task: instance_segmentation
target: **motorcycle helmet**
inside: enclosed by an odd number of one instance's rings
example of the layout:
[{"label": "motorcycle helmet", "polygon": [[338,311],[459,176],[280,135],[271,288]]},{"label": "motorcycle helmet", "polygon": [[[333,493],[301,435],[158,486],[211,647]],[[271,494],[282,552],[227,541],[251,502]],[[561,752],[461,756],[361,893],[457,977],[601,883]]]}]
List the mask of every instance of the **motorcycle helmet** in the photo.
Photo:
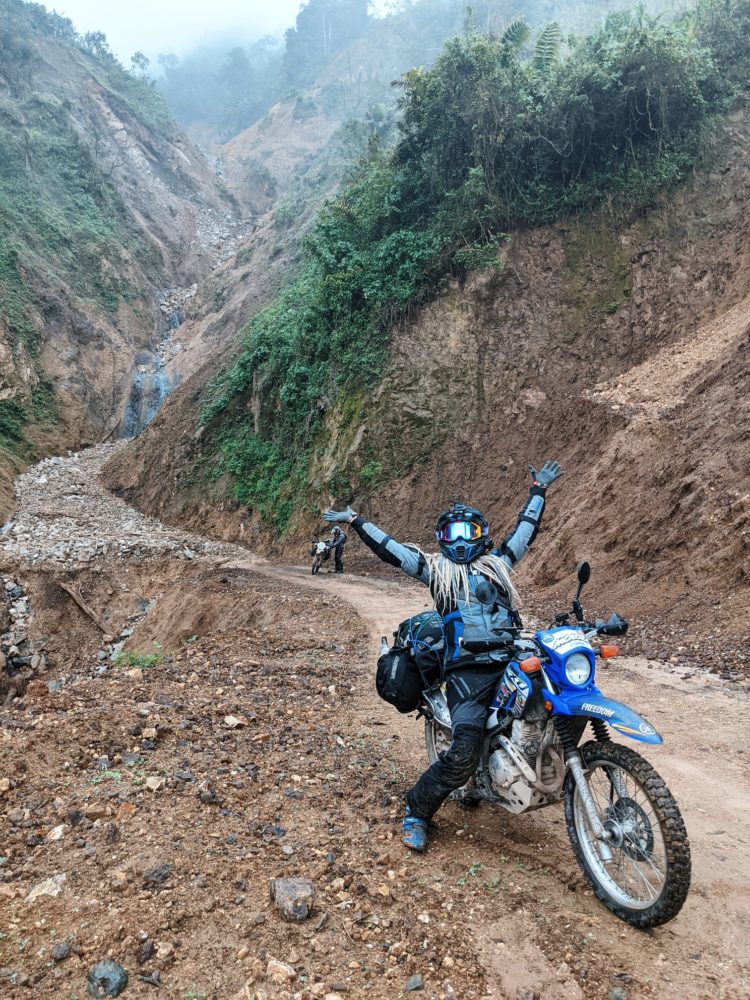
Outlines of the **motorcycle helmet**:
[{"label": "motorcycle helmet", "polygon": [[481,512],[474,508],[454,502],[449,509],[443,512],[438,519],[436,527],[436,538],[444,556],[457,564],[468,564],[492,548],[492,543],[490,539],[488,522]]}]

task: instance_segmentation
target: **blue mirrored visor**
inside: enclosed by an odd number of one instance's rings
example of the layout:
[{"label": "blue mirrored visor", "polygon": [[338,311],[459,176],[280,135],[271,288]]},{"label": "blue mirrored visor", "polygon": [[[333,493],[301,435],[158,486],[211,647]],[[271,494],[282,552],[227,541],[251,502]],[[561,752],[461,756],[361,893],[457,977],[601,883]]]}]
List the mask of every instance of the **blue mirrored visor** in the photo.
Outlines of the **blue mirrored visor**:
[{"label": "blue mirrored visor", "polygon": [[482,536],[482,527],[478,524],[468,521],[456,521],[446,524],[437,534],[438,540],[444,542],[452,542],[460,540],[469,542],[479,540]]}]

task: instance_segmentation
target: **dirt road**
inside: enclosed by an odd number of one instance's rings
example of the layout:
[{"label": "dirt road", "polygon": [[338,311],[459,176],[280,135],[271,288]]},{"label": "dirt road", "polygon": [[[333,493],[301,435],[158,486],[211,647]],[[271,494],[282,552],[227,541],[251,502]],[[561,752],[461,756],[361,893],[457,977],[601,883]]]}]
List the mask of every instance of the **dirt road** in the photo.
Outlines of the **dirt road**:
[{"label": "dirt road", "polygon": [[[697,674],[684,681],[678,673],[640,658],[626,658],[600,669],[599,682],[608,695],[633,705],[655,723],[666,741],[662,747],[647,748],[647,756],[667,781],[682,810],[691,840],[693,867],[693,890],[682,913],[670,924],[647,934],[625,927],[585,894],[567,838],[560,808],[517,817],[485,804],[474,813],[449,804],[439,818],[440,834],[433,838],[427,865],[436,867],[459,856],[467,869],[481,865],[477,896],[484,897],[483,881],[500,867],[498,859],[521,856],[549,868],[549,875],[536,875],[531,889],[525,876],[510,898],[495,899],[498,920],[493,919],[491,904],[477,920],[476,931],[491,986],[492,995],[538,995],[550,1000],[588,997],[586,982],[573,974],[585,954],[592,971],[609,974],[631,1000],[645,995],[684,1000],[750,997],[750,876],[747,863],[750,850],[750,707],[747,691]],[[373,643],[407,615],[426,608],[424,588],[366,579],[308,576],[307,570],[263,565],[262,573],[328,590],[350,603],[369,627]],[[421,726],[409,717],[388,721],[398,732],[415,776],[425,760]],[[363,715],[382,720],[387,709],[372,693],[360,708]]]},{"label": "dirt road", "polygon": [[[114,667],[96,668],[99,632],[78,610],[65,604],[65,616],[80,618],[74,641],[51,673],[5,710],[1,719],[0,776],[8,775],[3,822],[13,869],[0,886],[0,903],[10,911],[0,981],[27,982],[17,996],[69,997],[78,978],[50,962],[41,943],[45,929],[70,920],[81,940],[94,931],[81,917],[99,899],[100,932],[82,948],[78,961],[103,949],[125,961],[152,922],[162,934],[163,997],[309,997],[316,977],[334,995],[383,999],[401,994],[409,972],[424,972],[424,996],[523,1000],[733,1000],[750,996],[747,941],[750,924],[748,692],[745,687],[695,673],[691,678],[641,659],[622,659],[599,674],[603,690],[640,710],[660,728],[666,743],[646,754],[668,782],[684,813],[693,851],[693,887],[683,912],[671,924],[645,934],[621,923],[596,902],[584,883],[569,847],[560,807],[517,818],[484,803],[477,811],[444,806],[428,854],[416,858],[397,846],[401,795],[425,765],[421,726],[413,717],[400,717],[376,698],[370,676],[379,636],[425,605],[425,590],[394,580],[322,574],[261,562],[242,549],[162,530],[107,494],[96,479],[101,458],[89,452],[26,476],[5,557],[22,583],[27,574],[38,613],[50,629],[66,627],[55,601],[44,611],[45,566],[77,578],[96,617],[123,615],[126,600],[139,597],[127,644],[141,649],[155,637],[165,641],[166,660],[126,681]],[[293,937],[287,927],[261,915],[248,932],[247,906],[264,907],[264,887],[281,862],[275,831],[282,819],[299,837],[283,862],[317,874],[330,922],[325,931]],[[308,971],[286,989],[235,983],[256,955],[297,958],[290,964]],[[61,870],[72,872],[69,894],[29,908],[24,900],[33,883]],[[149,866],[163,852],[175,870],[166,890],[148,884]],[[79,831],[49,844],[47,830],[69,815],[82,816]],[[245,712],[252,724],[229,732],[221,719]],[[132,995],[153,995],[154,983],[138,986],[133,975]],[[141,759],[138,775],[121,762],[136,751]],[[255,763],[228,773],[250,754]],[[330,871],[319,861],[337,856]],[[200,795],[184,795],[195,781]],[[191,976],[206,984],[193,991]]]}]

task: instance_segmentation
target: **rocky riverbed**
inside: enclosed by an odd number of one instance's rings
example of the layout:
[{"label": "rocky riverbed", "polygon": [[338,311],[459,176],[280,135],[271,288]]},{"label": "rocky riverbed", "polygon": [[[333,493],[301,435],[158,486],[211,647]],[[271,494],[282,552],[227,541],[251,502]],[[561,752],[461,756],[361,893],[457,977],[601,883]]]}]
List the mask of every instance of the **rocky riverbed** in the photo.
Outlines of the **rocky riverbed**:
[{"label": "rocky riverbed", "polygon": [[232,547],[172,528],[142,514],[106,492],[97,478],[102,465],[122,446],[122,441],[66,456],[46,459],[20,476],[16,482],[16,516],[4,526],[0,546],[0,552],[6,559],[19,561],[32,567],[54,566],[70,570],[112,557],[147,559],[169,557],[215,560],[232,553]]}]

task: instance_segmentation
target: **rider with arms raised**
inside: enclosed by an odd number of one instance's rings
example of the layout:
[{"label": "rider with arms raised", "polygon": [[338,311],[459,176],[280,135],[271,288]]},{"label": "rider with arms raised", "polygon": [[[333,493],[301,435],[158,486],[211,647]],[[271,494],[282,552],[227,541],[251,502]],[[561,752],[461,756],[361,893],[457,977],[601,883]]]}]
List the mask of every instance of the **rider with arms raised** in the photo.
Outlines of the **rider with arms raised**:
[{"label": "rider with arms raised", "polygon": [[323,516],[331,523],[350,523],[365,544],[383,560],[429,587],[437,610],[444,620],[448,662],[446,697],[452,724],[452,744],[427,770],[407,793],[407,806],[403,824],[403,842],[416,851],[426,850],[429,820],[452,791],[464,785],[474,774],[479,758],[488,707],[503,669],[490,655],[470,657],[471,663],[462,668],[460,661],[468,656],[458,643],[461,637],[472,641],[490,639],[513,622],[512,610],[517,597],[509,572],[527,552],[540,527],[546,490],[563,472],[558,462],[546,462],[539,471],[529,466],[533,481],[528,500],[511,531],[498,548],[493,547],[486,518],[477,509],[456,503],[440,515],[435,529],[440,552],[427,555],[414,545],[398,543],[378,527],[366,521],[349,507],[343,511],[328,510]]}]

